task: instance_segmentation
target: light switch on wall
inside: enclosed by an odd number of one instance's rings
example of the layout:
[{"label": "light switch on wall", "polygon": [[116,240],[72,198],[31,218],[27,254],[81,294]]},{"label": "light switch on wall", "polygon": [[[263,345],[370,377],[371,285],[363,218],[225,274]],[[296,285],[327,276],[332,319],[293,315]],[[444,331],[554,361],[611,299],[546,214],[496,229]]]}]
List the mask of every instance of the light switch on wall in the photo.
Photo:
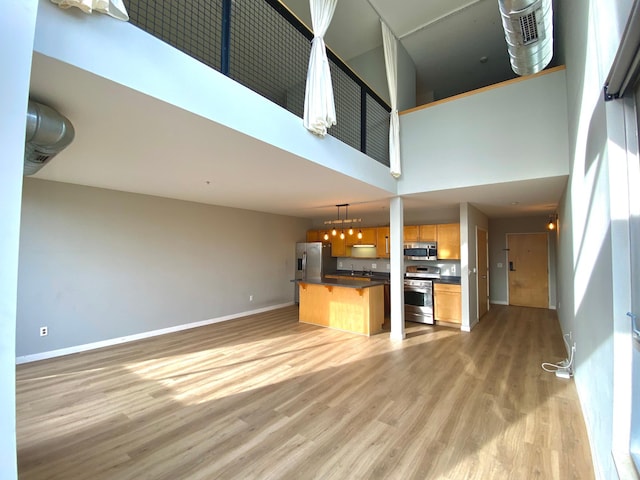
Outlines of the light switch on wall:
[{"label": "light switch on wall", "polygon": [[503,263],[499,262],[498,264],[497,262],[497,268],[503,268]]}]

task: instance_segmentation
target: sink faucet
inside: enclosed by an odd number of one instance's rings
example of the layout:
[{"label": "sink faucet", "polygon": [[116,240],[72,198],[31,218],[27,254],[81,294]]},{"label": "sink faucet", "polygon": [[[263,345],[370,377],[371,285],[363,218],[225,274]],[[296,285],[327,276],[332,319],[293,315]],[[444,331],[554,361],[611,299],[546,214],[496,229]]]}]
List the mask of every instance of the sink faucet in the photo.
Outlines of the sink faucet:
[{"label": "sink faucet", "polygon": [[355,265],[351,264],[351,274],[352,276],[355,272],[354,271],[354,266]]}]

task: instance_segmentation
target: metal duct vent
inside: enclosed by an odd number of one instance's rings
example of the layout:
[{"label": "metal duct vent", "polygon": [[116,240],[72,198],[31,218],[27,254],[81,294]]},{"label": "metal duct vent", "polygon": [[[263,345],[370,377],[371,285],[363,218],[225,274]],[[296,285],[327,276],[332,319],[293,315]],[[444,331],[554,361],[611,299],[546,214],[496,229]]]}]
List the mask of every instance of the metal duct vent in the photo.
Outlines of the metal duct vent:
[{"label": "metal duct vent", "polygon": [[75,134],[73,126],[69,120],[48,106],[29,100],[26,121],[26,138],[24,164],[24,176],[33,175],[43,167],[47,162],[71,143]]},{"label": "metal duct vent", "polygon": [[550,62],[553,56],[553,37],[552,0],[498,0],[504,30],[512,68],[517,75],[531,75],[543,70]]}]

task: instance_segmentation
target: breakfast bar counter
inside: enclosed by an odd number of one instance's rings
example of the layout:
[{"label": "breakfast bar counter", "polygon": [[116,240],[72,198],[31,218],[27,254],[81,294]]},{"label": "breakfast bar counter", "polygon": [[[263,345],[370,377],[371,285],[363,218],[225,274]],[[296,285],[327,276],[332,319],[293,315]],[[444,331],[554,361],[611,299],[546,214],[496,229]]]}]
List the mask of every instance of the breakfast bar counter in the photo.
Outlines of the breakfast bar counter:
[{"label": "breakfast bar counter", "polygon": [[318,280],[299,281],[299,322],[322,326],[364,335],[371,335],[381,331],[384,320],[384,281],[374,281],[344,280],[332,278],[323,278]]}]

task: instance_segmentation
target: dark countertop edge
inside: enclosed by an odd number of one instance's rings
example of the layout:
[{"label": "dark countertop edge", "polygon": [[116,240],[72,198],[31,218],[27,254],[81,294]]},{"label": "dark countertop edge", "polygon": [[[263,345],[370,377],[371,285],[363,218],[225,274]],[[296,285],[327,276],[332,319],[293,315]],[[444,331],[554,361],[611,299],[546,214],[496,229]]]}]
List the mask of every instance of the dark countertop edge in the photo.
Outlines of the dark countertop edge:
[{"label": "dark countertop edge", "polygon": [[433,283],[452,284],[461,284],[461,277],[451,276],[443,276],[439,279],[435,279]]},{"label": "dark countertop edge", "polygon": [[297,280],[298,283],[303,283],[315,285],[335,286],[339,287],[360,289],[383,285],[386,283],[384,281],[370,280],[365,280],[361,281],[357,280],[345,280],[326,278],[321,279],[305,280]]}]

